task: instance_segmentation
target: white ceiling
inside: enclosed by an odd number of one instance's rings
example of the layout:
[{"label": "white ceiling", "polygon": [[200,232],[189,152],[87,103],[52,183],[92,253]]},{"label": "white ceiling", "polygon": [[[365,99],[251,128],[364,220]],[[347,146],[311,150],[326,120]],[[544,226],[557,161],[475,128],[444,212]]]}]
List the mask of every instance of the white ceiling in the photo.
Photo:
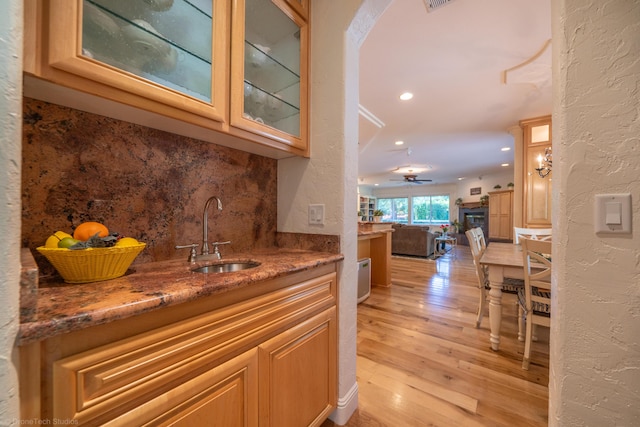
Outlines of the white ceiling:
[{"label": "white ceiling", "polygon": [[[385,125],[378,127],[365,117],[361,108],[360,122],[359,185],[402,186],[402,173],[410,169],[421,179],[432,179],[434,184],[457,182],[459,177],[474,177],[506,171],[500,164],[507,162],[513,169],[513,139],[507,130],[523,119],[550,114],[552,106],[551,81],[551,45],[550,0],[456,0],[428,13],[423,0],[393,0],[367,37],[360,49],[360,105]],[[399,101],[399,95],[406,91],[413,92],[414,98],[408,101]],[[505,71],[526,63],[506,74],[507,84],[503,83]],[[394,146],[396,140],[405,141],[403,146]],[[502,152],[501,147],[511,147],[511,151]]]}]

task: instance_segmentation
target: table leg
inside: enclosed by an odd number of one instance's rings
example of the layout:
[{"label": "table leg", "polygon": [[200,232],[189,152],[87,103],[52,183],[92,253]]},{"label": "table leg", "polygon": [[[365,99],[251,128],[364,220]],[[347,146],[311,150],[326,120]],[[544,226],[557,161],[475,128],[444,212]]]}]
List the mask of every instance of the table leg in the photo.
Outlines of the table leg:
[{"label": "table leg", "polygon": [[490,342],[492,350],[496,351],[499,350],[501,321],[502,317],[502,306],[501,302],[502,298],[502,288],[504,277],[503,269],[497,266],[489,266],[489,278],[491,288],[489,292],[489,309],[490,331]]}]

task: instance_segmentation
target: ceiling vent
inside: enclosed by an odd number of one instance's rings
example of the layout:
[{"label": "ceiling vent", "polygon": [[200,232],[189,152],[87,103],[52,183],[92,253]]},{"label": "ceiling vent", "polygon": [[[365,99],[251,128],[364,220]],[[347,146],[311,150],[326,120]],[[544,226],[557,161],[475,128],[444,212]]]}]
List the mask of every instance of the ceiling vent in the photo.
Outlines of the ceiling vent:
[{"label": "ceiling vent", "polygon": [[454,0],[424,0],[425,5],[427,10],[427,12],[431,12],[434,10],[444,6],[452,2]]}]

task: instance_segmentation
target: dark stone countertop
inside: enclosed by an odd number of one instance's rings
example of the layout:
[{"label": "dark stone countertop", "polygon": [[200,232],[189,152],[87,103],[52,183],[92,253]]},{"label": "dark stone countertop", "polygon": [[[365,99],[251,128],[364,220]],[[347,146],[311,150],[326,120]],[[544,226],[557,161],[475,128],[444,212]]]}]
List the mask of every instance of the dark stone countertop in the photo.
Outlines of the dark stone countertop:
[{"label": "dark stone countertop", "polygon": [[[211,263],[211,261],[192,264],[183,259],[136,264],[122,277],[105,281],[80,284],[68,284],[61,281],[55,282],[37,281],[37,274],[33,274],[34,263],[28,250],[23,250],[23,271],[21,286],[29,291],[30,298],[21,299],[21,311],[28,314],[22,317],[17,345],[23,345],[43,340],[57,335],[138,315],[157,309],[196,300],[203,297],[224,293],[260,282],[342,260],[344,255],[332,253],[293,249],[274,248],[257,250],[246,254],[235,254],[221,261],[234,261],[253,260],[261,263],[259,267],[231,273],[209,274],[191,272],[194,267]],[[36,283],[27,283],[35,277]],[[24,307],[25,303],[32,305]]]}]

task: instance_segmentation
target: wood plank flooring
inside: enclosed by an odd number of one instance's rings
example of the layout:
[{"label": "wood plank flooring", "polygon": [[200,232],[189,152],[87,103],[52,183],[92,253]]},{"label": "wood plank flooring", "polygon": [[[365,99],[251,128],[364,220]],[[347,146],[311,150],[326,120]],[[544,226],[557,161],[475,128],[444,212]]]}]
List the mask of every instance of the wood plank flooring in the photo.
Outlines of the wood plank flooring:
[{"label": "wood plank flooring", "polygon": [[[455,258],[451,252],[435,261],[394,257],[392,261],[392,286],[388,288],[374,287],[370,297],[358,306],[357,359],[357,378],[359,390],[359,408],[346,425],[350,427],[388,426],[392,427],[421,426],[547,426],[549,344],[548,328],[539,328],[538,341],[533,343],[531,365],[528,372],[521,368],[524,343],[517,340],[517,304],[514,295],[505,294],[503,298],[503,316],[500,351],[490,350],[488,308],[479,329],[474,328],[479,295],[470,251],[468,246],[456,246]],[[331,427],[337,425],[328,419],[321,427]]]}]

